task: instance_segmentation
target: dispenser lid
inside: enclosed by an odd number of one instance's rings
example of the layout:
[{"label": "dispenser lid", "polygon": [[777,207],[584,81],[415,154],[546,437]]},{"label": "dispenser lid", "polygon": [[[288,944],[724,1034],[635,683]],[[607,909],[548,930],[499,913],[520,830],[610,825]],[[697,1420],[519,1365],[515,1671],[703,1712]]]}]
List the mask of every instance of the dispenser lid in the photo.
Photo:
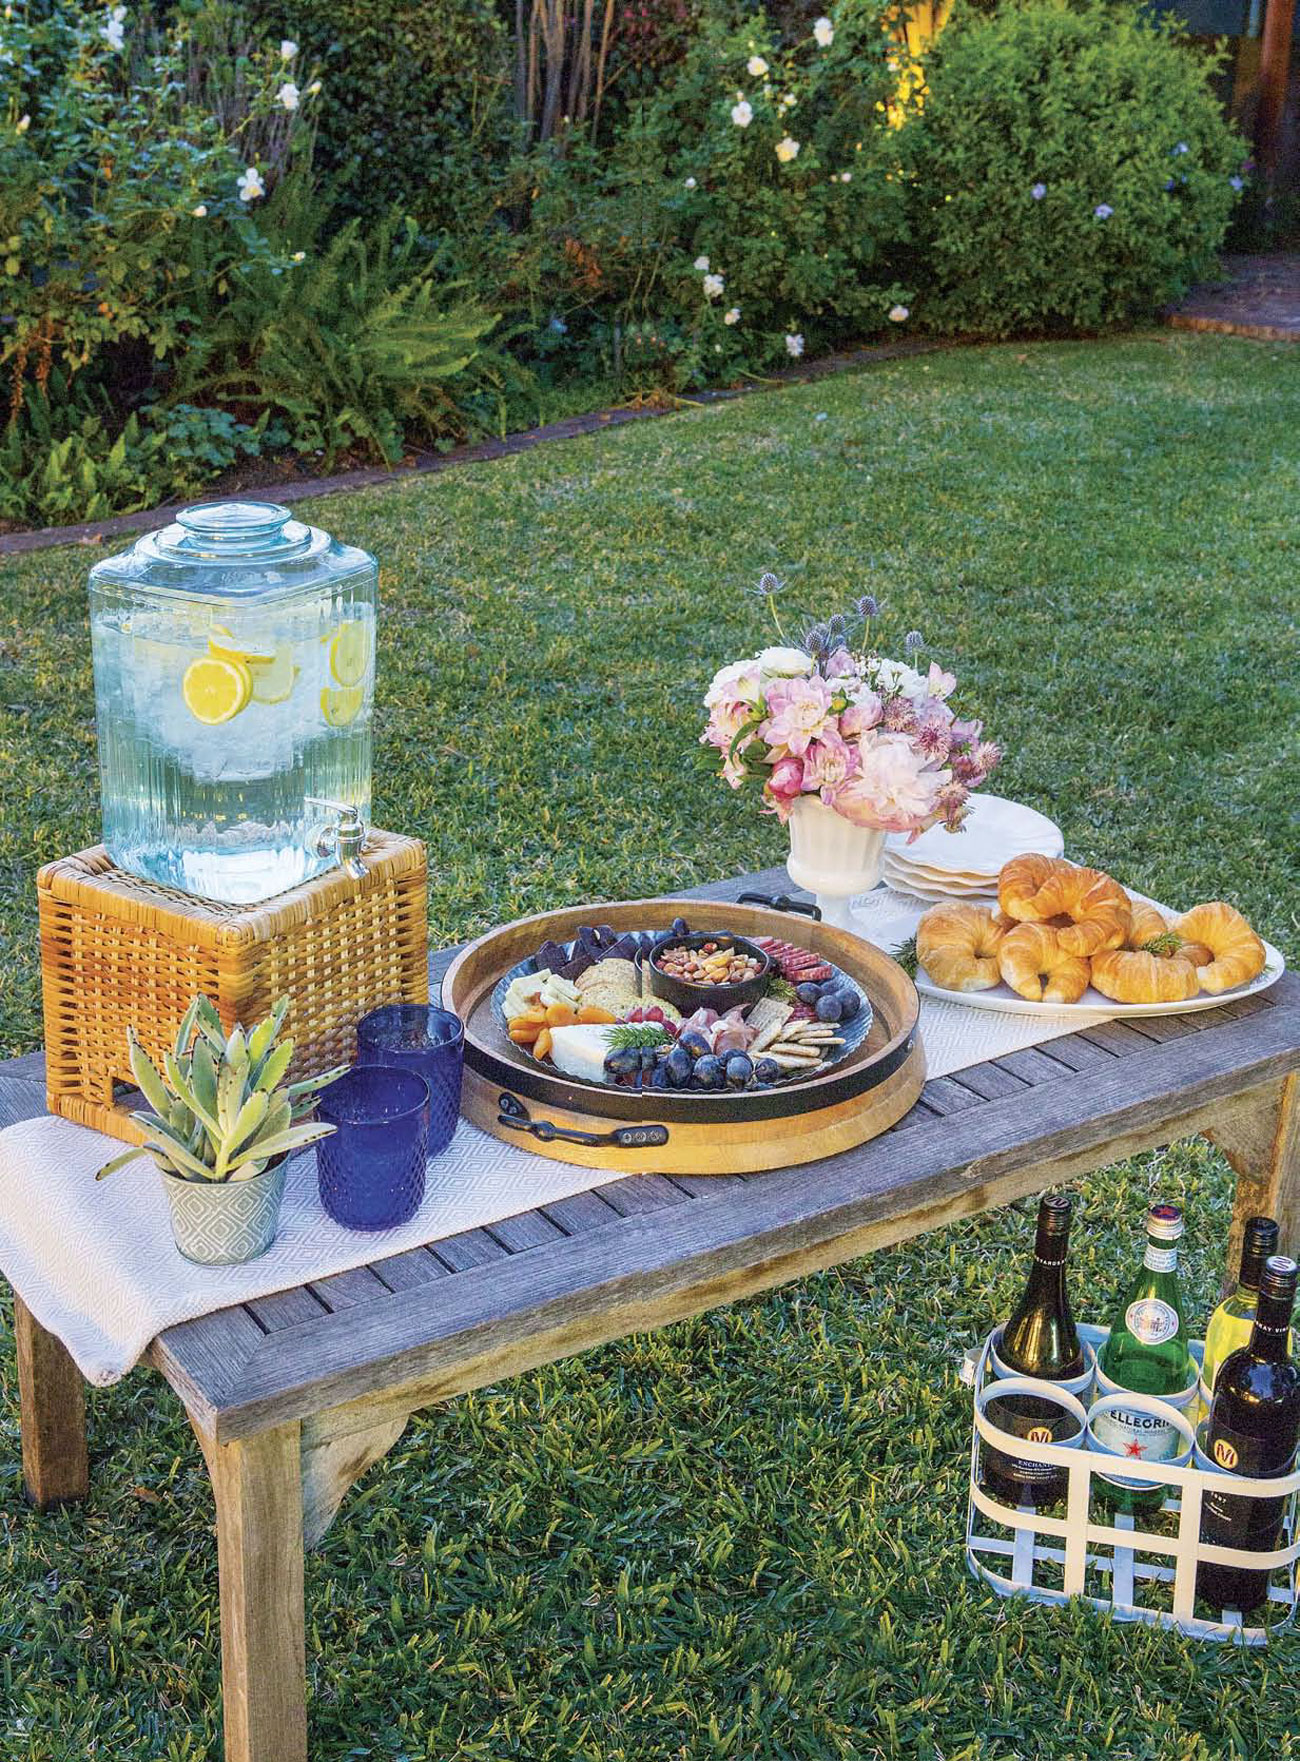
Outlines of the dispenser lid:
[{"label": "dispenser lid", "polygon": [[129,550],[97,562],[91,572],[91,581],[120,581],[142,589],[205,596],[248,598],[307,589],[323,576],[337,578],[375,565],[366,552],[339,543],[322,530],[295,519],[282,504],[249,499],[200,503],[180,509],[170,525],[145,535]]}]

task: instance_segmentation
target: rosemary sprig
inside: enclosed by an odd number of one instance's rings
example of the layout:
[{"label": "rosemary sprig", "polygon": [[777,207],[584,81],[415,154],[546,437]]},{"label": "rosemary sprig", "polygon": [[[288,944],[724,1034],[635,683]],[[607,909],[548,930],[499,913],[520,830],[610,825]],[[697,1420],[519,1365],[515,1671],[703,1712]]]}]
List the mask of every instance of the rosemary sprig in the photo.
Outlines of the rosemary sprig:
[{"label": "rosemary sprig", "polygon": [[663,1027],[655,1023],[624,1023],[613,1026],[608,1037],[608,1049],[612,1051],[619,1050],[652,1048],[667,1043],[671,1037]]},{"label": "rosemary sprig", "polygon": [[1184,939],[1170,929],[1150,939],[1141,946],[1141,951],[1160,957],[1167,957],[1176,954],[1184,945]]},{"label": "rosemary sprig", "polygon": [[900,945],[894,953],[893,958],[908,976],[915,980],[918,968],[917,941],[915,934]]}]

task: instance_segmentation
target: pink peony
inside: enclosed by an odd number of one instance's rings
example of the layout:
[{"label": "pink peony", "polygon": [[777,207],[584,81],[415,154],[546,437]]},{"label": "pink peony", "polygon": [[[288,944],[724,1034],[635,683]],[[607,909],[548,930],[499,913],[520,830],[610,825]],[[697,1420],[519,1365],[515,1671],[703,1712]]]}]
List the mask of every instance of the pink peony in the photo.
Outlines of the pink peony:
[{"label": "pink peony", "polygon": [[855,678],[859,676],[859,665],[847,648],[839,648],[826,661],[825,670],[827,678]]},{"label": "pink peony", "polygon": [[869,731],[878,725],[883,715],[883,705],[879,696],[873,691],[865,691],[844,712],[840,719],[840,731],[843,736],[850,737]]},{"label": "pink peony", "polygon": [[769,686],[766,696],[768,717],[758,732],[770,745],[787,747],[791,754],[801,755],[812,739],[819,736],[827,725],[832,697],[830,689],[819,676],[778,681]]},{"label": "pink peony", "polygon": [[821,789],[824,793],[835,789],[852,775],[858,764],[858,751],[856,747],[845,742],[838,733],[828,728],[819,739],[811,743],[804,757],[803,772],[803,786],[805,790]]},{"label": "pink peony", "polygon": [[830,793],[830,806],[854,824],[886,831],[913,831],[931,818],[939,790],[950,780],[950,772],[928,769],[924,758],[905,735],[884,733],[859,742],[859,767],[853,776]]}]

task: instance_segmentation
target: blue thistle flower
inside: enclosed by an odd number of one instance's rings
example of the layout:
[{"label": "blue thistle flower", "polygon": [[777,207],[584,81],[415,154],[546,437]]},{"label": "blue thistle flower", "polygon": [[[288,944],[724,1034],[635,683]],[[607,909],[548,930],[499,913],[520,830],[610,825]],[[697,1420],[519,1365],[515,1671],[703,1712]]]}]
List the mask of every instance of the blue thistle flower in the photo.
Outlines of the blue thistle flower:
[{"label": "blue thistle flower", "polygon": [[907,654],[911,655],[925,646],[923,635],[919,630],[913,629],[907,633],[904,639],[904,649]]},{"label": "blue thistle flower", "polygon": [[859,615],[864,618],[875,618],[879,613],[879,603],[874,595],[868,594],[858,600],[856,609]]}]

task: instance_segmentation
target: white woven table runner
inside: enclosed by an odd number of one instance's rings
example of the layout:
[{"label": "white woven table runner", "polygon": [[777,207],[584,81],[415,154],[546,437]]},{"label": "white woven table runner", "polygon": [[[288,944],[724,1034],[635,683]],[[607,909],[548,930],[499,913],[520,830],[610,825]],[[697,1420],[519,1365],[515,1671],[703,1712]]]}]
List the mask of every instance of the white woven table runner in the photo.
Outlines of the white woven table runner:
[{"label": "white woven table runner", "polygon": [[[271,1251],[252,1263],[224,1268],[197,1267],[176,1251],[158,1176],[144,1160],[97,1184],[95,1171],[121,1147],[114,1139],[48,1114],[0,1131],[0,1267],[40,1323],[62,1341],[89,1382],[106,1386],[126,1375],[158,1333],[185,1320],[357,1267],[608,1183],[616,1175],[552,1161],[491,1137],[463,1121],[448,1152],[430,1163],[424,1204],[409,1224],[383,1232],[356,1232],[333,1224],[319,1205],[312,1152],[290,1163],[279,1233]],[[1004,1015],[922,998],[920,1024],[931,1078],[1053,1038],[1081,1025],[1078,1016]],[[918,902],[880,888],[859,914],[863,931],[886,947],[910,934],[925,907]]]}]

